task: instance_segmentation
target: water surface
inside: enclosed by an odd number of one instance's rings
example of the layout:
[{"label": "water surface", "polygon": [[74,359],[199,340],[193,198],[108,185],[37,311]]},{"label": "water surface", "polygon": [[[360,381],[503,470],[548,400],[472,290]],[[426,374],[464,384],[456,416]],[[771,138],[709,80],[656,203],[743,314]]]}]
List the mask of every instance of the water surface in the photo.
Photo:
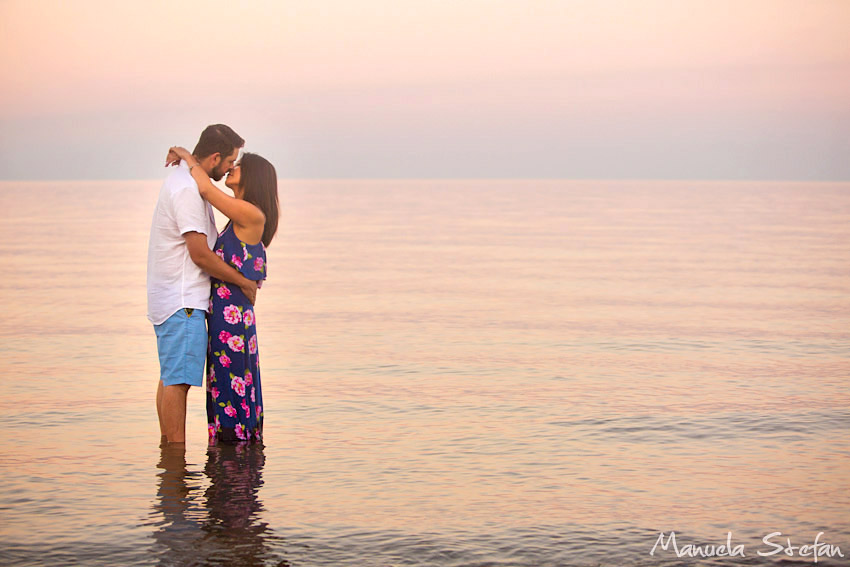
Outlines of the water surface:
[{"label": "water surface", "polygon": [[[281,228],[269,251],[269,280],[259,294],[257,312],[266,415],[265,448],[207,448],[202,392],[190,392],[187,451],[160,448],[154,400],[158,370],[153,332],[144,315],[147,235],[160,182],[0,182],[0,258],[3,270],[6,441],[0,448],[0,550],[7,565],[418,565],[483,566],[773,564],[761,537],[779,530],[796,545],[810,544],[819,532],[850,560],[850,184],[584,181],[348,181],[281,181]],[[670,550],[648,554],[660,533],[672,530],[683,543],[720,545],[729,533],[747,549],[745,559],[677,560]]]}]

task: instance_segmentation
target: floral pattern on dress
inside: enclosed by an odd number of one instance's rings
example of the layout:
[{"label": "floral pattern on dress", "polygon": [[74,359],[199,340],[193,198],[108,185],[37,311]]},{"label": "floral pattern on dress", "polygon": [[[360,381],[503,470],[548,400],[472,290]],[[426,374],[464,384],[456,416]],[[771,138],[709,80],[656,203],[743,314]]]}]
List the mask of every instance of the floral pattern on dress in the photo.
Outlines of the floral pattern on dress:
[{"label": "floral pattern on dress", "polygon": [[[238,286],[213,278],[208,318],[209,340],[208,345],[206,402],[210,442],[224,441],[237,443],[261,440],[263,423],[262,398],[258,352],[256,316],[252,306]],[[214,248],[215,253],[223,259],[230,258],[229,264],[241,272],[246,278],[260,282],[265,279],[267,266],[265,248],[262,243],[251,245],[240,241],[230,225],[219,236]]]}]

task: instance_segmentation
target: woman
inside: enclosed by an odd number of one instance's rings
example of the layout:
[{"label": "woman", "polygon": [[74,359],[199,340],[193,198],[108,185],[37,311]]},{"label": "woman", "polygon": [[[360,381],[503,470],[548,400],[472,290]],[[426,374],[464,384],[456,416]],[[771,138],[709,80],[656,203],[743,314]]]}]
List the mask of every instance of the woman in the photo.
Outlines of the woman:
[{"label": "woman", "polygon": [[[207,398],[208,425],[211,445],[218,441],[229,442],[260,441],[262,437],[263,411],[255,316],[252,305],[239,288],[212,277],[210,308],[208,313]],[[276,172],[271,163],[256,154],[246,153],[228,174],[224,184],[233,191],[233,198],[215,186],[190,152],[181,147],[171,147],[168,162],[186,161],[204,199],[230,219],[216,241],[214,252],[249,279],[257,281],[259,286],[266,277],[266,262],[265,247],[269,245],[277,229],[279,209]]]}]

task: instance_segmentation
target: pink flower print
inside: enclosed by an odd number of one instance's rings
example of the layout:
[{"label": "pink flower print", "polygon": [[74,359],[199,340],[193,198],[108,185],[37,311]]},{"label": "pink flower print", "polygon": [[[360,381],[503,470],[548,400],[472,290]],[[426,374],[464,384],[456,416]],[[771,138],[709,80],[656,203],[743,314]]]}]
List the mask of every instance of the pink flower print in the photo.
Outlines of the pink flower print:
[{"label": "pink flower print", "polygon": [[235,305],[232,304],[225,307],[223,311],[224,317],[227,323],[233,325],[237,324],[242,321],[242,314],[239,310],[239,308]]},{"label": "pink flower print", "polygon": [[261,257],[257,257],[254,261],[254,270],[259,272],[263,272],[264,267],[265,260]]},{"label": "pink flower print", "polygon": [[246,386],[247,385],[252,385],[253,383],[253,378],[252,374],[250,370],[246,370],[244,378]]},{"label": "pink flower print", "polygon": [[217,400],[218,396],[219,396],[220,392],[216,387],[212,387],[210,391],[211,393],[212,398],[215,400]]},{"label": "pink flower print", "polygon": [[231,259],[231,264],[232,264],[241,269],[243,265],[241,260],[238,256],[234,254]]},{"label": "pink flower print", "polygon": [[255,403],[256,402],[255,395],[255,388],[252,387],[251,390],[251,401]]},{"label": "pink flower print", "polygon": [[223,261],[225,257],[225,256],[222,248],[215,250],[215,254],[221,258]]},{"label": "pink flower print", "polygon": [[241,440],[246,440],[245,429],[245,425],[240,423],[236,425],[235,430],[236,436]]},{"label": "pink flower print", "polygon": [[254,315],[253,310],[249,309],[244,312],[243,316],[243,320],[245,324],[246,328],[252,326],[254,323]]},{"label": "pink flower print", "polygon": [[215,436],[216,432],[216,428],[214,423],[208,423],[208,433],[210,438],[216,437]]},{"label": "pink flower print", "polygon": [[210,313],[210,315],[213,311],[213,303],[211,298],[208,302],[208,313]]},{"label": "pink flower print", "polygon": [[230,417],[235,417],[237,416],[237,412],[235,408],[231,405],[227,405],[226,407],[225,405],[224,412]]},{"label": "pink flower print", "polygon": [[231,295],[231,291],[229,289],[226,285],[223,284],[219,286],[217,290],[217,294],[220,298],[225,299],[229,299]]},{"label": "pink flower print", "polygon": [[250,418],[250,409],[245,399],[243,399],[241,405],[242,408],[245,413],[246,418]]},{"label": "pink flower print", "polygon": [[257,352],[257,340],[256,335],[254,335],[249,339],[248,346],[250,355],[251,354],[256,354]]},{"label": "pink flower print", "polygon": [[245,398],[245,383],[244,379],[238,376],[233,376],[231,380],[231,386],[234,391],[241,397]]},{"label": "pink flower print", "polygon": [[223,343],[227,343],[228,339],[230,339],[232,335],[228,331],[224,330],[222,330],[219,334],[219,340]]},{"label": "pink flower print", "polygon": [[238,336],[235,335],[230,337],[227,341],[227,343],[230,349],[235,352],[244,352],[244,337],[240,335]]},{"label": "pink flower print", "polygon": [[262,406],[258,405],[256,409],[256,413],[257,417],[263,416],[262,415]]},{"label": "pink flower print", "polygon": [[226,368],[229,368],[231,363],[231,359],[228,357],[226,353],[222,353],[219,357],[219,361],[222,366]]}]

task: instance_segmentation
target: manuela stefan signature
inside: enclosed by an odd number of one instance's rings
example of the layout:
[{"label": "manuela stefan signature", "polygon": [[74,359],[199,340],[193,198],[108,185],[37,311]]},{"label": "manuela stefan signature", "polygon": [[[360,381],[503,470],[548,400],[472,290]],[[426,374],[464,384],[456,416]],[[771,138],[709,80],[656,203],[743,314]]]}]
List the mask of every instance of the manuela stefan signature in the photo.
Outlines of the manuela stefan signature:
[{"label": "manuela stefan signature", "polygon": [[[825,532],[819,532],[812,543],[801,545],[793,545],[790,537],[785,537],[783,542],[783,533],[776,531],[766,535],[761,539],[766,548],[757,550],[757,554],[764,557],[776,555],[782,553],[790,557],[811,558],[816,564],[821,557],[844,557],[840,547],[820,541]],[[676,539],[676,533],[672,530],[668,535],[663,532],[659,535],[650,552],[654,556],[658,548],[665,551],[672,551],[678,557],[746,557],[745,546],[741,544],[733,544],[731,531],[727,533],[726,541],[720,545],[708,544],[699,545],[690,543],[679,544]]]}]

